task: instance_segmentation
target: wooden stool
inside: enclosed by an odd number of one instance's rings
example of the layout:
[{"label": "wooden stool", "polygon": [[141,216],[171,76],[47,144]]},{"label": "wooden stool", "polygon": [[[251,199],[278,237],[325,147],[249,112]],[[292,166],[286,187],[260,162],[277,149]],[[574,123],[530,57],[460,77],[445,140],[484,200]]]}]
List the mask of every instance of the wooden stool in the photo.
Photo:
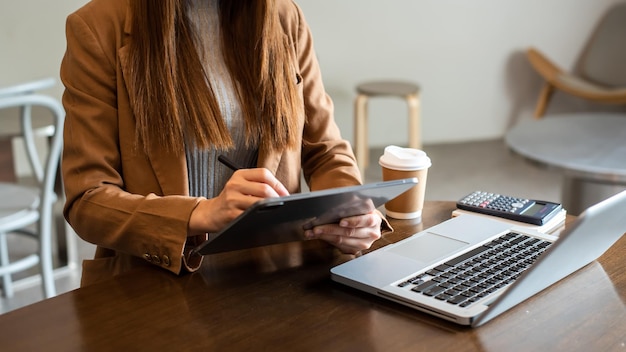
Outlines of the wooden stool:
[{"label": "wooden stool", "polygon": [[356,89],[358,94],[355,100],[355,118],[354,122],[355,144],[355,156],[362,175],[368,164],[369,158],[368,133],[367,108],[367,102],[370,97],[397,97],[405,99],[408,105],[409,111],[409,148],[421,149],[420,130],[419,95],[419,86],[412,83],[396,81],[373,81],[357,85]]}]

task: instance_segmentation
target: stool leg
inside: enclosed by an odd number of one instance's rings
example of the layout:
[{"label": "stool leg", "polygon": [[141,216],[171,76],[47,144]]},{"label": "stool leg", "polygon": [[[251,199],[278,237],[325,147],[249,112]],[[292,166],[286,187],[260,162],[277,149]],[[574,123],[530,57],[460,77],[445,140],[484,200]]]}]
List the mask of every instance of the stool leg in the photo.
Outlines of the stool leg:
[{"label": "stool leg", "polygon": [[409,144],[410,148],[421,149],[422,145],[420,135],[421,135],[420,116],[420,107],[419,96],[416,94],[407,96],[407,101],[409,109]]},{"label": "stool leg", "polygon": [[362,176],[364,175],[368,162],[368,150],[367,139],[368,135],[367,120],[367,96],[359,94],[355,100],[355,118],[354,122],[355,146],[355,157]]}]

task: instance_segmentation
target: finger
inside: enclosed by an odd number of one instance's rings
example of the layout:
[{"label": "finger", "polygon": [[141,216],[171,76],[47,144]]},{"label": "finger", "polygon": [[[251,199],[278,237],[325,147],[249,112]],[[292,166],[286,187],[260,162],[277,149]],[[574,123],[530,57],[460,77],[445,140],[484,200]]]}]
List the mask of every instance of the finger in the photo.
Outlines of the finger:
[{"label": "finger", "polygon": [[343,228],[336,225],[324,225],[315,227],[314,229],[305,231],[305,236],[309,239],[320,239],[339,247],[352,247],[361,250],[369,248],[373,242],[381,238],[380,233],[377,229],[367,228]]},{"label": "finger", "polygon": [[335,246],[344,253],[354,254],[363,250],[370,248],[373,243],[381,237],[380,230],[380,224],[381,220],[379,215],[373,214],[367,214],[367,215],[348,218],[342,220],[349,224],[376,224],[369,227],[349,226],[341,226],[337,224],[320,225],[309,230],[305,231],[305,236],[310,239],[318,239],[323,240]]},{"label": "finger", "polygon": [[373,242],[373,240],[368,238],[359,238],[343,236],[327,235],[322,235],[319,239],[329,243],[333,245],[338,248],[341,252],[345,253],[354,254],[361,251],[369,248]]},{"label": "finger", "polygon": [[352,227],[343,227],[336,224],[328,224],[326,225],[321,225],[315,226],[312,230],[315,238],[326,239],[331,239],[337,236],[350,237],[363,238],[370,237],[366,234],[372,230],[368,228]]},{"label": "finger", "polygon": [[241,182],[239,185],[239,189],[241,193],[262,198],[276,197],[289,195],[288,189],[268,170],[263,168],[258,168],[256,169],[250,169],[240,170],[234,173],[232,177],[241,177]]},{"label": "finger", "polygon": [[268,185],[280,196],[285,196],[289,195],[289,191],[287,189],[268,169],[264,168],[259,168],[262,174],[263,182]]},{"label": "finger", "polygon": [[286,187],[277,179],[272,175],[273,179],[274,177],[274,182],[272,186],[272,188],[276,191],[279,196],[287,196],[290,194]]},{"label": "finger", "polygon": [[355,216],[343,218],[338,225],[344,228],[379,228],[382,220],[376,213],[370,213],[368,214]]},{"label": "finger", "polygon": [[[370,248],[373,242],[380,238],[380,234],[372,230],[360,229],[361,233],[359,235],[357,229],[350,229],[355,231],[349,235],[346,235],[346,229],[335,225],[335,227],[323,226],[318,226],[313,229],[305,231],[305,236],[309,239],[317,239],[325,241],[338,248],[342,252],[348,254],[355,254],[363,250]],[[337,233],[344,233],[342,235]]]}]

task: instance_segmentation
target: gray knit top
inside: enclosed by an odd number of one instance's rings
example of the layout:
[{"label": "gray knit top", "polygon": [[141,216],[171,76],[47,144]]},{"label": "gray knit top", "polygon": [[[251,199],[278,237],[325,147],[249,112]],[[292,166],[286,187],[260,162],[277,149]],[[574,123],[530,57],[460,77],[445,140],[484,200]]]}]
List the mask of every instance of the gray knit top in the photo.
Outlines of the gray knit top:
[{"label": "gray knit top", "polygon": [[223,57],[220,41],[220,28],[219,21],[218,0],[191,0],[190,18],[198,30],[200,41],[198,45],[201,58],[211,86],[234,143],[234,148],[229,150],[217,150],[213,148],[206,150],[201,150],[187,142],[186,149],[186,155],[189,180],[189,192],[191,196],[200,196],[210,198],[218,196],[225,184],[232,175],[233,171],[220,163],[217,159],[218,155],[223,154],[243,167],[256,167],[257,148],[247,148],[245,144],[245,128],[240,103],[237,98],[234,86]]}]

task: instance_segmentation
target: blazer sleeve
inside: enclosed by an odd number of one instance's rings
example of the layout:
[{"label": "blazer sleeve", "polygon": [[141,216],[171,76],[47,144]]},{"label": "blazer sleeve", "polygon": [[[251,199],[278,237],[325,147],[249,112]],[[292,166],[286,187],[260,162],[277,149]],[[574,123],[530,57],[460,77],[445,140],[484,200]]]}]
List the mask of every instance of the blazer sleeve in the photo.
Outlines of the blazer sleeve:
[{"label": "blazer sleeve", "polygon": [[[67,47],[61,66],[61,78],[65,87],[63,102],[66,112],[62,173],[66,195],[64,215],[80,237],[103,248],[110,250],[117,256],[122,255],[138,257],[175,273],[180,273],[183,269],[194,270],[199,267],[201,258],[189,256],[190,242],[199,242],[203,238],[192,238],[188,244],[187,231],[190,214],[200,200],[183,195],[163,195],[147,157],[139,155],[133,144],[132,113],[120,104],[128,98],[119,92],[123,85],[118,53],[123,44],[125,14],[113,14],[109,11],[98,13],[84,9],[69,16],[66,25]],[[139,173],[146,182],[134,182],[144,184],[130,189],[125,179],[130,173]]]},{"label": "blazer sleeve", "polygon": [[294,4],[296,10],[291,28],[291,34],[295,43],[299,73],[302,79],[305,120],[302,145],[302,166],[305,178],[309,186],[313,190],[361,184],[361,176],[350,143],[342,137],[334,118],[334,108],[332,100],[326,92],[323,84],[321,71],[314,48],[313,38],[309,27],[300,8]]}]

